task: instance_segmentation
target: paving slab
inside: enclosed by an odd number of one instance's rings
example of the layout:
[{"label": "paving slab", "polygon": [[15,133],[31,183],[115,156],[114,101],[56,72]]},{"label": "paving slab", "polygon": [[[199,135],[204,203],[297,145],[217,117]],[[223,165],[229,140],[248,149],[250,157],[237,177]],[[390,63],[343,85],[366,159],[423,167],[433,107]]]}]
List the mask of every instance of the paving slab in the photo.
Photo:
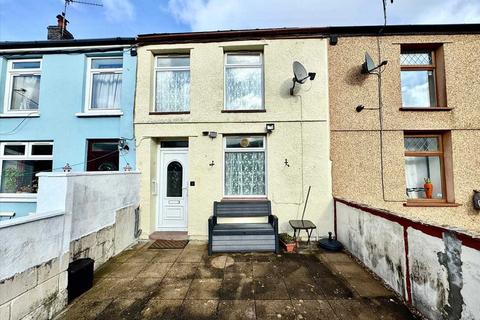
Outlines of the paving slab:
[{"label": "paving slab", "polygon": [[181,263],[177,262],[171,266],[169,270],[165,276],[167,278],[190,279],[194,278],[195,275],[200,264],[196,263]]},{"label": "paving slab", "polygon": [[397,299],[389,289],[344,253],[329,254],[311,247],[301,249],[301,253],[286,254],[260,253],[218,253],[208,257],[206,244],[192,241],[183,249],[148,249],[149,241],[119,255],[96,271],[93,288],[75,300],[59,318],[71,320],[112,319],[305,319],[416,319],[407,307]]},{"label": "paving slab", "polygon": [[124,299],[148,299],[157,294],[159,290],[162,280],[161,278],[142,278],[138,277],[129,282],[126,288],[121,290],[121,292],[115,294],[117,296]]},{"label": "paving slab", "polygon": [[256,319],[255,306],[255,302],[252,300],[231,300],[227,301],[219,301],[218,308],[218,320],[225,320],[246,319],[244,320]]},{"label": "paving slab", "polygon": [[152,263],[171,263],[175,262],[183,250],[181,249],[148,249],[156,253],[155,257],[152,259]]},{"label": "paving slab", "polygon": [[181,319],[213,319],[217,317],[217,312],[218,300],[186,300],[183,304],[182,309]]},{"label": "paving slab", "polygon": [[376,314],[373,308],[371,308],[368,304],[358,300],[331,300],[329,302],[335,313],[340,319],[349,320],[367,320],[378,319]]},{"label": "paving slab", "polygon": [[296,319],[321,320],[329,319],[330,320],[335,320],[340,319],[334,314],[333,310],[328,301],[324,300],[292,300],[293,307],[296,314]]},{"label": "paving slab", "polygon": [[325,299],[325,296],[321,287],[313,278],[301,277],[297,277],[291,276],[283,279],[286,285],[287,291],[291,299],[303,299],[310,300]]},{"label": "paving slab", "polygon": [[222,267],[217,267],[209,263],[204,263],[206,264],[201,264],[199,265],[195,275],[195,278],[216,278],[223,279],[224,275],[224,268]]},{"label": "paving slab", "polygon": [[72,304],[61,314],[59,316],[56,320],[92,320],[96,318],[113,300],[111,297],[110,299],[96,300],[90,300],[82,299],[77,302]]},{"label": "paving slab", "polygon": [[257,300],[255,303],[255,308],[257,319],[261,320],[266,319],[287,319],[287,320],[291,319],[295,319],[295,310],[290,300]]},{"label": "paving slab", "polygon": [[126,262],[124,263],[123,263],[111,273],[109,277],[116,278],[133,278],[138,275],[141,270],[145,268],[145,263],[134,263]]},{"label": "paving slab", "polygon": [[158,300],[152,299],[147,302],[142,310],[138,319],[164,319],[168,320],[175,319],[179,319],[182,314],[183,308],[182,304],[184,300]]},{"label": "paving slab", "polygon": [[225,277],[237,276],[252,277],[253,275],[253,263],[249,261],[250,262],[235,262],[232,264],[227,264],[225,267]]},{"label": "paving slab", "polygon": [[144,268],[137,274],[137,277],[150,277],[163,278],[167,273],[170,269],[173,264],[174,263],[148,263],[150,264],[146,264]]},{"label": "paving slab", "polygon": [[236,276],[231,276],[227,278],[224,278],[219,292],[220,299],[225,300],[254,300],[254,293],[253,280],[252,278],[244,277],[238,275]]},{"label": "paving slab", "polygon": [[168,278],[164,278],[159,286],[158,293],[151,298],[156,299],[164,299],[171,300],[184,299],[186,296],[190,286],[192,279],[182,279]]},{"label": "paving slab", "polygon": [[222,279],[194,279],[191,284],[189,290],[187,294],[186,299],[219,299],[220,295],[220,288],[222,283]]},{"label": "paving slab", "polygon": [[257,278],[253,280],[254,288],[254,296],[256,300],[286,300],[291,299],[289,295],[284,282],[283,279],[263,278]]}]

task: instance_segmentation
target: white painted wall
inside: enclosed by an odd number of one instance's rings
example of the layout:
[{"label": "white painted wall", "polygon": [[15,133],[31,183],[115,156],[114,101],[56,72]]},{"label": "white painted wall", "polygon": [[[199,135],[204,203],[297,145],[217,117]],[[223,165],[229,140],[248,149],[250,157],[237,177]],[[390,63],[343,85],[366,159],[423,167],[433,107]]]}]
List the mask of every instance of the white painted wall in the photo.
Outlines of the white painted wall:
[{"label": "white painted wall", "polygon": [[[408,255],[412,302],[413,306],[429,319],[480,319],[480,296],[478,292],[480,285],[480,251],[464,245],[453,235],[453,240],[459,248],[460,254],[457,263],[458,270],[451,266],[447,267],[440,260],[439,255],[449,254],[451,264],[455,261],[455,254],[452,250],[451,242],[445,241],[445,231],[442,238],[429,235],[411,226],[407,226]],[[337,237],[348,250],[379,276],[395,290],[402,293],[406,299],[408,293],[400,290],[400,283],[406,283],[404,227],[396,222],[374,215],[368,212],[336,201],[337,223]],[[463,299],[461,306],[461,314],[450,315],[451,306],[450,301],[459,301]],[[387,255],[389,260],[394,261],[396,266],[401,264],[403,276],[399,279],[400,272],[389,267],[390,263],[386,263]],[[461,287],[460,293],[454,297],[449,297],[449,293],[453,292],[452,285]]]},{"label": "white painted wall", "polygon": [[337,239],[344,244],[345,247],[368,267],[384,280],[398,293],[404,297],[406,293],[405,288],[406,287],[404,275],[406,274],[405,249],[403,239],[403,229],[401,225],[397,224],[344,204],[337,202]]},{"label": "white painted wall", "polygon": [[60,256],[68,250],[69,239],[64,237],[64,226],[65,216],[63,212],[56,212],[40,216],[28,216],[0,222],[0,281],[8,278],[31,267]]},{"label": "white painted wall", "polygon": [[39,173],[39,192],[37,206],[37,214],[54,210],[63,209],[68,214],[72,216],[71,240],[75,240],[113,224],[115,220],[116,210],[131,206],[139,206],[139,172],[72,172],[70,173]]}]

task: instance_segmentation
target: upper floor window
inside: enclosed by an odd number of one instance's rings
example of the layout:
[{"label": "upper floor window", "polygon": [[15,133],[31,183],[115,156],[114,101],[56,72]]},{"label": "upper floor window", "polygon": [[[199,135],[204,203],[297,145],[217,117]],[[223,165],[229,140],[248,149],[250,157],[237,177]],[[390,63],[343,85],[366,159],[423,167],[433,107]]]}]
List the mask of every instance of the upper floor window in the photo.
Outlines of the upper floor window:
[{"label": "upper floor window", "polygon": [[155,84],[154,99],[155,103],[154,110],[156,112],[163,112],[167,113],[174,112],[189,112],[190,96],[190,60],[189,56],[181,55],[175,55],[173,56],[157,56],[155,63]]},{"label": "upper floor window", "polygon": [[7,112],[17,112],[28,113],[38,110],[39,102],[41,71],[41,60],[36,59],[34,60],[13,60],[9,61],[8,66],[5,96],[5,104]]},{"label": "upper floor window", "polygon": [[261,53],[225,53],[225,88],[224,92],[225,96],[225,110],[264,110],[263,97],[263,58]]},{"label": "upper floor window", "polygon": [[443,48],[431,49],[432,48],[422,49],[411,49],[407,48],[403,48],[400,56],[401,72],[402,108],[425,108],[446,107],[445,94],[445,85],[443,65]]},{"label": "upper floor window", "polygon": [[48,172],[52,171],[53,157],[53,143],[49,142],[5,142],[0,144],[0,193],[21,194],[36,193],[38,188],[38,179],[35,175],[40,172]]},{"label": "upper floor window", "polygon": [[87,106],[86,110],[91,112],[120,109],[121,107],[122,78],[123,60],[121,57],[99,57],[97,58],[89,58],[88,61]]}]

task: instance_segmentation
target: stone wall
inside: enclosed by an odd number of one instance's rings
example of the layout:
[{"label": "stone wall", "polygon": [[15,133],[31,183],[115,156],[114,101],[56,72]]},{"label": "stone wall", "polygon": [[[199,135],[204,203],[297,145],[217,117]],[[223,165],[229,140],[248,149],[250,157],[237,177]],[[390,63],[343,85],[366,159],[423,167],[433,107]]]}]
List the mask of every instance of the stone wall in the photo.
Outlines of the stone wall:
[{"label": "stone wall", "polygon": [[338,240],[367,267],[378,275],[402,297],[429,319],[480,319],[480,298],[477,291],[480,286],[480,239],[455,230],[414,221],[387,211],[340,199],[335,199],[335,224]]}]

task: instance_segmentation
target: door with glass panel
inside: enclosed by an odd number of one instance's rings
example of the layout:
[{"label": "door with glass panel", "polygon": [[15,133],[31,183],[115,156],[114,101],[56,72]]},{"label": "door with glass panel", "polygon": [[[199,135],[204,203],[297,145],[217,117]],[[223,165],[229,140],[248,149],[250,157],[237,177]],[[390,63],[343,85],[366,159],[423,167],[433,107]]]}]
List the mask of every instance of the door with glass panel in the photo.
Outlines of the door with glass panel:
[{"label": "door with glass panel", "polygon": [[158,207],[157,230],[162,231],[187,231],[187,222],[188,188],[187,184],[188,178],[188,150],[179,148],[177,149],[164,149],[160,148],[159,155],[159,177],[158,182],[159,186],[158,191]]}]

